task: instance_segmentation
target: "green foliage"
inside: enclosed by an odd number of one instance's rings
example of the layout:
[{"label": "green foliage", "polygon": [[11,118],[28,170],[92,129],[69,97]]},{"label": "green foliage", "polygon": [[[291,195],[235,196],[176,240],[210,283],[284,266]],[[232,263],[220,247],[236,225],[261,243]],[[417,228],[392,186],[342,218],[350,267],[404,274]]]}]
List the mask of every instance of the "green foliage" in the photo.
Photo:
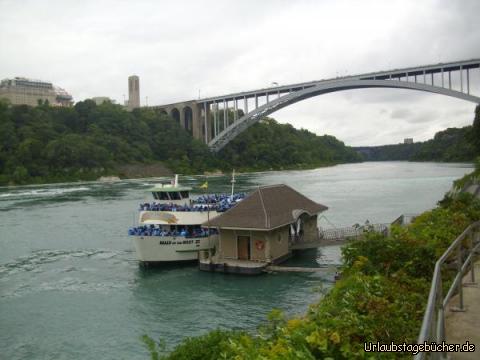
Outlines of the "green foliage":
[{"label": "green foliage", "polygon": [[409,160],[422,161],[444,161],[448,162],[471,161],[475,158],[476,152],[471,140],[472,128],[471,126],[460,128],[450,128],[435,134],[434,139],[424,142],[418,151],[417,150]]},{"label": "green foliage", "polygon": [[318,136],[304,129],[298,130],[289,124],[279,124],[274,119],[266,118],[241,134],[225,147],[219,155],[225,164],[240,170],[250,170],[311,168],[346,162],[357,162],[362,159],[352,148],[346,147],[344,143],[331,136]]},{"label": "green foliage", "polygon": [[196,173],[215,168],[217,161],[205,145],[194,139],[177,124],[168,117],[149,110],[126,111],[120,106],[107,103],[97,106],[91,99],[78,103],[72,108],[61,108],[51,107],[45,102],[34,108],[26,106],[10,106],[4,102],[0,103],[0,184],[12,183],[16,184],[63,181],[83,179],[88,180],[94,179],[104,174],[114,173],[117,165],[132,163],[148,163],[158,161],[166,162],[174,171],[185,173]]},{"label": "green foliage", "polygon": [[270,119],[254,126],[241,135],[219,155],[212,154],[204,143],[195,139],[175,121],[166,115],[157,113],[150,109],[137,109],[129,113],[120,106],[108,103],[97,106],[92,100],[78,102],[73,108],[50,107],[45,101],[35,108],[24,106],[11,106],[5,101],[0,102],[0,185],[11,183],[18,184],[78,180],[93,180],[104,174],[115,174],[118,165],[163,162],[175,173],[196,174],[219,169],[230,172],[233,167],[239,170],[259,170],[315,167],[344,162],[359,161],[359,155],[332,136],[317,136],[305,130],[297,130],[289,125],[281,125]]},{"label": "green foliage", "polygon": [[475,117],[472,126],[468,126],[461,128],[449,128],[443,131],[436,133],[433,139],[423,142],[419,142],[412,144],[401,144],[367,147],[358,147],[356,149],[363,157],[367,161],[406,160],[415,161],[432,161],[451,162],[474,161],[475,157],[480,155],[480,105],[475,108]]},{"label": "green foliage", "polygon": [[244,339],[251,340],[251,337],[245,333],[241,332],[237,332],[220,330],[214,330],[202,336],[189,338],[186,339],[169,354],[161,359],[180,360],[206,360],[231,359],[231,346],[233,342],[243,343]]},{"label": "green foliage", "polygon": [[145,334],[141,337],[141,341],[144,343],[148,350],[150,354],[151,358],[151,360],[158,360],[160,359],[159,354],[160,352],[165,351],[165,343],[162,341],[156,342],[151,338],[147,335]]},{"label": "green foliage", "polygon": [[[288,319],[278,310],[273,310],[256,335],[214,331],[200,337],[185,340],[170,355],[165,355],[164,359],[200,359],[199,353],[206,359],[279,359],[385,359],[412,358],[410,353],[367,353],[364,349],[364,342],[399,343],[415,343],[423,317],[428,295],[435,262],[457,236],[471,223],[480,219],[480,201],[469,194],[463,194],[457,197],[443,200],[438,207],[419,216],[407,227],[394,227],[388,237],[368,231],[363,240],[353,240],[343,248],[343,267],[342,278],[320,302],[312,305],[304,316]],[[444,279],[448,284],[450,274],[445,271]]]},{"label": "green foliage", "polygon": [[404,144],[403,143],[399,144],[395,144],[378,146],[373,146],[359,147],[355,148],[358,153],[360,153],[365,161],[391,161],[410,160],[414,155],[417,152],[421,149],[423,143]]}]

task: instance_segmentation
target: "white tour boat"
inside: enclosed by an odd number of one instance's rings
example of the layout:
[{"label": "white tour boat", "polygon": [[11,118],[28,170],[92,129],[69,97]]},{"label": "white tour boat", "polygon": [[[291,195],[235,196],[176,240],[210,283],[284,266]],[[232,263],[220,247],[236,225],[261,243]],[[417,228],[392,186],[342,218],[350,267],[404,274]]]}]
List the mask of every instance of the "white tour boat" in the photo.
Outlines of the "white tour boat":
[{"label": "white tour boat", "polygon": [[154,202],[140,204],[138,225],[129,229],[128,233],[133,239],[138,260],[143,264],[170,262],[189,261],[198,260],[198,251],[211,249],[215,246],[214,242],[216,230],[201,226],[228,209],[243,198],[245,194],[233,194],[234,177],[232,181],[232,195],[202,195],[194,199],[189,198],[192,188],[178,185],[178,175],[175,175],[175,179],[167,183],[160,183],[150,190],[154,198]]}]

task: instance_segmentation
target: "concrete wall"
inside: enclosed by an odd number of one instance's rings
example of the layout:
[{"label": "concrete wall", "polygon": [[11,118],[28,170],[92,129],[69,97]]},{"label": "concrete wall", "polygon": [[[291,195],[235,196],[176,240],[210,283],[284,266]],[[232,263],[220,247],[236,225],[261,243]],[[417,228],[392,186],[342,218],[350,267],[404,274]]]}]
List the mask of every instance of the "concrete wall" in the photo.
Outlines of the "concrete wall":
[{"label": "concrete wall", "polygon": [[202,114],[203,110],[200,104],[194,101],[184,102],[171,104],[163,106],[153,107],[158,111],[165,111],[169,116],[173,109],[178,109],[180,116],[180,123],[181,127],[185,129],[185,108],[190,107],[192,111],[192,124],[191,133],[194,138],[201,140],[205,143],[205,126],[203,116]]},{"label": "concrete wall", "polygon": [[238,236],[246,236],[250,237],[250,260],[264,261],[268,258],[266,257],[268,245],[267,247],[268,240],[265,232],[261,231],[234,230],[220,229],[220,236],[219,249],[221,258],[238,259],[238,255],[237,242]]},{"label": "concrete wall", "polygon": [[219,253],[221,257],[229,259],[237,259],[237,242],[234,230],[220,229],[219,236]]},{"label": "concrete wall", "polygon": [[268,242],[267,233],[263,231],[251,231],[251,247],[250,245],[251,253],[251,260],[263,261],[267,261],[267,248],[268,248],[267,244]]},{"label": "concrete wall", "polygon": [[314,216],[306,218],[301,217],[304,220],[303,225],[304,234],[303,237],[303,241],[307,242],[318,241],[319,239],[318,229],[317,224],[317,215]]},{"label": "concrete wall", "polygon": [[250,260],[259,261],[273,261],[289,253],[288,235],[289,227],[287,226],[270,232],[262,231],[256,231],[236,230],[220,229],[219,244],[219,251],[220,257],[227,259],[238,259],[237,242],[238,236],[250,236]]}]

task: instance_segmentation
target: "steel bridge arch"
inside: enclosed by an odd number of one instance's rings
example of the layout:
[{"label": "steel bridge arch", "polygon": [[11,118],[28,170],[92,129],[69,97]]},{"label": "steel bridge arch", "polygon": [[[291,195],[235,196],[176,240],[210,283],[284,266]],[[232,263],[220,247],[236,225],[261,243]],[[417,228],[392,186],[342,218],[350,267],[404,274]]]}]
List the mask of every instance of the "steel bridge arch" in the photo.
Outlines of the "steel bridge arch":
[{"label": "steel bridge arch", "polygon": [[480,97],[475,96],[451,89],[424,84],[395,80],[352,80],[334,81],[320,84],[305,88],[303,90],[295,91],[267,103],[244,115],[235,122],[226,128],[207,144],[216,153],[246,129],[270,114],[283,108],[309,98],[321,95],[335,92],[355,89],[372,88],[391,88],[415,90],[444,95],[480,104]]}]

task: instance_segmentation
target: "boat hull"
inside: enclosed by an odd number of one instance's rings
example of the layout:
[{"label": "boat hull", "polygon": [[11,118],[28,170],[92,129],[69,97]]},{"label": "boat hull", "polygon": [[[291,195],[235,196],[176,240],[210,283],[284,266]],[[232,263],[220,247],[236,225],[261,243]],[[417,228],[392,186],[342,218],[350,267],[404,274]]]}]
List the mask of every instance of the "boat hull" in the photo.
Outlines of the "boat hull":
[{"label": "boat hull", "polygon": [[213,239],[207,237],[197,238],[174,237],[152,236],[132,236],[138,260],[145,263],[184,262],[198,260],[198,252],[201,250],[205,250],[212,249],[215,245]]}]

